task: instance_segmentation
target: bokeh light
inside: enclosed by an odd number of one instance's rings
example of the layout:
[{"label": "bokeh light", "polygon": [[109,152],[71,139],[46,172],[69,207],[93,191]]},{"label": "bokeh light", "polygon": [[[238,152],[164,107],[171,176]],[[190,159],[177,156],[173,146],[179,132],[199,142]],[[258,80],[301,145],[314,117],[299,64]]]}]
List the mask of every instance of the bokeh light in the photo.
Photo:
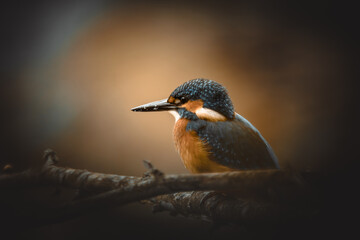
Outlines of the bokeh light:
[{"label": "bokeh light", "polygon": [[273,147],[283,168],[308,169],[320,169],[331,165],[334,147],[341,130],[336,128],[345,104],[343,100],[345,88],[338,83],[344,56],[321,36],[296,28],[289,28],[282,22],[245,4],[239,8],[240,12],[229,12],[210,7],[204,8],[195,4],[191,7],[174,4],[114,4],[110,2],[100,5],[95,2],[87,6],[62,4],[53,6],[39,17],[37,44],[30,55],[33,60],[19,66],[13,80],[4,82],[7,88],[14,88],[7,100],[13,113],[5,130],[7,145],[3,152],[5,158],[19,168],[33,164],[45,148],[51,147],[59,153],[63,165],[97,171],[139,176],[144,171],[141,161],[146,158],[164,171],[170,173],[187,173],[173,146],[172,136],[173,118],[165,113],[134,113],[129,110],[133,107],[151,101],[165,98],[179,85],[188,80],[201,77],[218,81],[228,89],[237,111],[256,126]]}]

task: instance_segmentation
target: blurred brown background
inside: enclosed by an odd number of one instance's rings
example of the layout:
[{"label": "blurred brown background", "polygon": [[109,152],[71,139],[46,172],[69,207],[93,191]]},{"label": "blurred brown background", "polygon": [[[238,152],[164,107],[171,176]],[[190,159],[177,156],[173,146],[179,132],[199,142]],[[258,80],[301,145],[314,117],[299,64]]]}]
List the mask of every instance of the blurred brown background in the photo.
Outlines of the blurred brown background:
[{"label": "blurred brown background", "polygon": [[355,65],[351,51],[355,40],[352,32],[355,18],[350,6],[329,2],[324,3],[276,1],[253,2],[231,1],[220,2],[214,1],[195,2],[187,1],[70,1],[28,2],[24,1],[5,4],[1,18],[2,28],[0,65],[1,125],[0,165],[11,163],[17,171],[40,161],[43,150],[49,147],[57,151],[60,158],[60,165],[100,172],[127,175],[140,175],[145,171],[141,160],[148,159],[158,168],[167,173],[187,173],[174,149],[172,138],[173,117],[165,113],[136,113],[129,111],[132,107],[151,101],[165,98],[179,85],[188,80],[200,77],[216,80],[227,88],[234,103],[236,111],[255,125],[272,146],[283,168],[327,170],[334,173],[350,169],[354,159],[351,150],[355,148],[354,131],[350,126],[355,122],[355,103],[351,98],[354,88],[349,87],[353,78],[350,68]]}]

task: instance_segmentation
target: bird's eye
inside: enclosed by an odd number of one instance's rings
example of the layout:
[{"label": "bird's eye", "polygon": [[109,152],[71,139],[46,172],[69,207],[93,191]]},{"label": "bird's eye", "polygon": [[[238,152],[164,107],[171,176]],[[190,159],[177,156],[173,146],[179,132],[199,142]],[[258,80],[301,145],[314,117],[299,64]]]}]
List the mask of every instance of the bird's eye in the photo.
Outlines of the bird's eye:
[{"label": "bird's eye", "polygon": [[174,103],[177,105],[183,104],[187,102],[189,100],[185,97],[181,97],[179,100],[179,98],[175,99]]},{"label": "bird's eye", "polygon": [[185,103],[189,100],[185,97],[181,97],[180,100],[183,105]]}]

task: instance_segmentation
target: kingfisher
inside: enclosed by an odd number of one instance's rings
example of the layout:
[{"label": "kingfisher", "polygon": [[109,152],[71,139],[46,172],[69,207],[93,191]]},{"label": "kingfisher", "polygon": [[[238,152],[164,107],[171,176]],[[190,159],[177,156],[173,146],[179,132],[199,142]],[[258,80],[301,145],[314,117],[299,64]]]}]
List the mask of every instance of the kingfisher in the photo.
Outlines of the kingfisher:
[{"label": "kingfisher", "polygon": [[255,127],[247,120],[235,111],[227,90],[220,84],[212,80],[199,78],[185,82],[174,90],[168,98],[139,106],[130,110],[138,112],[167,111],[175,117],[175,125],[173,131],[175,146],[186,168],[192,173],[200,173],[234,171],[244,170],[265,169],[279,169],[278,160],[271,147],[265,139]]}]

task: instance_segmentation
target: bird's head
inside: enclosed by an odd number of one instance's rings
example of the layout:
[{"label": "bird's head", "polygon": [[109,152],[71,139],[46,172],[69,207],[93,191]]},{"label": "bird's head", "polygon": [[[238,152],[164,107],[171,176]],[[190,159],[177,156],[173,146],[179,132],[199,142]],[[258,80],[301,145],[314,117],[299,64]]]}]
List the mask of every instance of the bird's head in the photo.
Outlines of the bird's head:
[{"label": "bird's head", "polygon": [[133,108],[132,111],[168,111],[173,114],[177,118],[183,118],[196,119],[196,118],[213,121],[222,121],[229,120],[234,118],[234,108],[226,89],[221,85],[214,81],[200,78],[198,79],[190,80],[181,85],[174,90],[167,99],[162,100],[150,103]]}]

